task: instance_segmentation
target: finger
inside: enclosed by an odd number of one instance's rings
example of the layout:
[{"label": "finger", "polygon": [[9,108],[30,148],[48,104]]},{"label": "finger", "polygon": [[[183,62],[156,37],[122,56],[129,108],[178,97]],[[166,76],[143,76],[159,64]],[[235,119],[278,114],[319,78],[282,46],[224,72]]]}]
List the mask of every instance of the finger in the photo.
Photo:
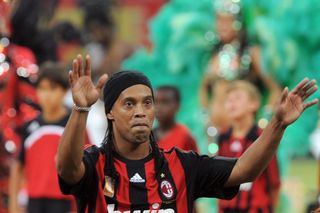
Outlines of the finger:
[{"label": "finger", "polygon": [[71,69],[68,74],[69,82],[72,88],[74,82],[73,77],[73,72]]},{"label": "finger", "polygon": [[98,81],[96,87],[96,89],[100,92],[103,87],[107,81],[108,80],[108,76],[109,75],[105,74],[101,76]]},{"label": "finger", "polygon": [[304,104],[303,106],[304,110],[310,107],[311,106],[312,106],[318,103],[318,99],[315,99],[311,101]]},{"label": "finger", "polygon": [[73,79],[75,80],[79,78],[78,65],[78,61],[79,60],[75,59],[73,61],[72,67],[73,65],[72,69]]},{"label": "finger", "polygon": [[303,89],[304,92],[306,92],[315,85],[316,85],[316,80],[313,79],[313,80],[308,83]]},{"label": "finger", "polygon": [[80,53],[77,57],[79,69],[78,73],[79,71],[79,76],[82,76],[83,74],[83,59],[81,54]]},{"label": "finger", "polygon": [[85,70],[84,71],[85,75],[91,76],[91,60],[90,55],[86,55],[85,66]]},{"label": "finger", "polygon": [[296,94],[308,83],[309,79],[307,78],[305,78],[301,81],[300,82],[292,91],[292,93]]},{"label": "finger", "polygon": [[288,95],[288,87],[285,87],[283,91],[282,90],[281,98],[281,102],[284,102],[286,99]]},{"label": "finger", "polygon": [[309,97],[313,94],[318,90],[318,86],[315,86],[310,90],[303,96],[303,100],[307,99]]}]

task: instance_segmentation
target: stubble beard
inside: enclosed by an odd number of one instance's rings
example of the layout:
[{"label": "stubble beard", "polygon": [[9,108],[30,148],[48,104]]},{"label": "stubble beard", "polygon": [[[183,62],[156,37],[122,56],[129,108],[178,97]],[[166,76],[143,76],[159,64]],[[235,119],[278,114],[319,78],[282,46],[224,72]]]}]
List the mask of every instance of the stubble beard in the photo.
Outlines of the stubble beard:
[{"label": "stubble beard", "polygon": [[138,133],[134,134],[134,143],[138,144],[142,144],[143,143],[148,142],[150,137],[149,138],[150,134],[151,133],[144,132],[146,133]]}]

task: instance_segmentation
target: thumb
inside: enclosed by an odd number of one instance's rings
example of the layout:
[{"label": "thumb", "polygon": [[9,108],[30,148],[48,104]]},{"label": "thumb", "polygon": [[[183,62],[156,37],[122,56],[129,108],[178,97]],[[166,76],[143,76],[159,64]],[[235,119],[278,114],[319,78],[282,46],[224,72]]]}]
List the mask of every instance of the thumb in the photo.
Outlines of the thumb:
[{"label": "thumb", "polygon": [[101,90],[108,79],[108,75],[107,74],[103,74],[99,79],[96,85],[96,89],[100,91],[101,91]]},{"label": "thumb", "polygon": [[280,102],[281,103],[285,101],[288,95],[288,87],[285,87],[283,91],[282,92]]}]

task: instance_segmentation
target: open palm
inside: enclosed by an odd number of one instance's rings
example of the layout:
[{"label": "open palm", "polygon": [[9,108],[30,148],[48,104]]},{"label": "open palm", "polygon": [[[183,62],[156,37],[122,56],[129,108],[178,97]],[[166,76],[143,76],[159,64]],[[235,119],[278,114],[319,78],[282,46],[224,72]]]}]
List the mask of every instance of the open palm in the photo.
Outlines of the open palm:
[{"label": "open palm", "polygon": [[282,93],[280,101],[277,108],[276,107],[275,115],[278,120],[285,126],[289,125],[299,118],[299,117],[305,109],[317,103],[319,99],[315,99],[309,102],[305,103],[303,102],[310,96],[317,91],[316,81],[314,80],[310,81],[306,78],[300,82],[290,93],[286,87]]},{"label": "open palm", "polygon": [[83,64],[82,56],[78,55],[76,59],[73,60],[73,64],[72,69],[69,73],[69,81],[71,85],[72,96],[74,101],[75,105],[82,107],[89,107],[97,101],[100,95],[103,86],[109,77],[106,74],[102,75],[98,81],[97,85],[94,85],[91,78],[91,61],[89,56],[87,54],[84,67]]}]

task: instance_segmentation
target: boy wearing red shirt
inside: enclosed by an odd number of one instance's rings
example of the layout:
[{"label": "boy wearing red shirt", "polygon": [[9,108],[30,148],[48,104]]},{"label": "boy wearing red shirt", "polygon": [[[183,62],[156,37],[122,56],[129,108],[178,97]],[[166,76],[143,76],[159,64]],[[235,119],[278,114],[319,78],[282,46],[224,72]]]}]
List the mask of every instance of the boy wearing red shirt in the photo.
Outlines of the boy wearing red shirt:
[{"label": "boy wearing red shirt", "polygon": [[69,86],[66,74],[64,75],[65,70],[64,66],[48,62],[39,70],[41,71],[36,85],[36,90],[42,112],[37,117],[26,124],[22,131],[22,137],[23,141],[18,158],[12,166],[11,170],[9,190],[10,190],[9,207],[10,212],[19,212],[18,202],[17,199],[23,177],[25,174],[27,192],[29,200],[28,201],[27,212],[42,213],[70,212],[71,208],[71,196],[63,195],[60,191],[58,184],[57,172],[55,166],[55,159],[58,145],[69,116],[69,111],[64,105],[64,97]]},{"label": "boy wearing red shirt", "polygon": [[[259,92],[255,86],[248,82],[239,80],[239,81],[232,82],[227,91],[225,107],[231,122],[231,126],[227,131],[220,135],[218,140],[219,146],[219,151],[217,155],[237,158],[241,156],[252,143],[261,135],[262,131],[255,122],[255,116],[260,104],[260,96]],[[254,182],[252,182],[241,184],[238,195],[231,200],[219,200],[219,213],[256,213],[260,212],[267,213],[275,212],[274,211],[278,197],[280,186],[280,179],[277,161],[275,155],[265,170]]]},{"label": "boy wearing red shirt", "polygon": [[165,85],[160,87],[156,90],[155,97],[155,114],[159,125],[154,130],[155,135],[158,140],[158,146],[166,150],[170,150],[173,146],[187,151],[191,150],[197,152],[198,152],[198,148],[196,142],[191,134],[187,128],[183,125],[176,122],[175,117],[179,109],[180,103],[180,94],[177,88],[173,86]]}]

